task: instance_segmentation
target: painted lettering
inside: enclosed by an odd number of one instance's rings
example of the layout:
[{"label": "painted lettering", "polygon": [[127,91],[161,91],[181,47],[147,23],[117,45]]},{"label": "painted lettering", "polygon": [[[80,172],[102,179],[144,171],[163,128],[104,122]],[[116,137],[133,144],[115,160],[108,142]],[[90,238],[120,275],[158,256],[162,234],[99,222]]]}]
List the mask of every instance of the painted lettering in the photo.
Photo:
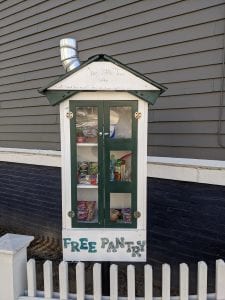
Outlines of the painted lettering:
[{"label": "painted lettering", "polygon": [[141,256],[140,251],[140,247],[138,246],[133,246],[131,247],[132,251],[132,255],[131,253],[132,257],[136,257],[136,256],[140,257]]},{"label": "painted lettering", "polygon": [[146,241],[137,241],[137,245],[140,247],[140,251],[143,252],[144,252],[145,244],[146,246]]},{"label": "painted lettering", "polygon": [[117,252],[116,248],[113,242],[111,242],[113,241],[109,242],[107,250],[107,252]]},{"label": "painted lettering", "polygon": [[124,241],[125,243],[125,241],[124,237],[120,237],[122,238],[116,238],[116,248],[124,248],[125,246]]},{"label": "painted lettering", "polygon": [[63,239],[64,247],[65,248],[67,248],[71,241],[71,238],[65,238]]},{"label": "painted lettering", "polygon": [[108,243],[109,243],[109,239],[107,238],[101,238],[101,248],[103,248],[103,250]]},{"label": "painted lettering", "polygon": [[98,243],[94,242],[88,242],[89,249],[88,250],[89,253],[96,253],[97,252],[96,245]]},{"label": "painted lettering", "polygon": [[80,252],[79,247],[79,243],[75,241],[72,241],[71,244],[71,252]]},{"label": "painted lettering", "polygon": [[127,245],[127,253],[128,253],[132,252],[131,247],[134,243],[135,242],[125,242],[125,245]]},{"label": "painted lettering", "polygon": [[81,238],[79,239],[80,241],[80,249],[83,250],[88,250],[88,239],[86,238]]},{"label": "painted lettering", "polygon": [[81,250],[85,250],[89,252],[89,253],[93,253],[97,252],[97,251],[96,247],[97,243],[93,241],[89,241],[88,238],[81,238],[78,240],[77,241],[75,240],[72,241],[71,238],[64,238],[63,241],[64,248],[68,248],[70,247],[71,252],[80,252]]},{"label": "painted lettering", "polygon": [[[133,257],[141,257],[142,253],[146,251],[146,241],[144,240],[132,241],[127,240],[123,237],[116,237],[112,239],[105,237],[100,238],[99,244],[95,241],[91,241],[87,238],[86,237],[82,237],[76,240],[72,240],[71,238],[64,238],[63,241],[63,245],[65,249],[69,248],[71,252],[79,252],[86,251],[89,253],[95,253],[99,251],[101,252],[100,248],[107,252],[108,253],[116,253],[122,251],[128,253]],[[120,250],[120,249],[124,249],[125,250]]]}]

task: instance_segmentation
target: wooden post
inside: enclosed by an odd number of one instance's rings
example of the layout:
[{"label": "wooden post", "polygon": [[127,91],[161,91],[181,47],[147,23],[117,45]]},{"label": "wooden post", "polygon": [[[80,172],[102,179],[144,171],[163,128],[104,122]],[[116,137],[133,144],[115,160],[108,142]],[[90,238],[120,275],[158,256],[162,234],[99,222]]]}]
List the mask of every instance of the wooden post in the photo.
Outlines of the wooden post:
[{"label": "wooden post", "polygon": [[0,238],[0,300],[16,300],[20,295],[24,295],[24,292],[27,287],[27,274],[26,270],[27,264],[27,248],[34,237],[30,236],[13,234],[6,234]]},{"label": "wooden post", "polygon": [[216,299],[219,300],[225,299],[225,264],[223,260],[221,259],[220,259],[216,261],[216,282],[215,287],[216,285]]},{"label": "wooden post", "polygon": [[198,300],[206,300],[207,298],[207,266],[205,262],[201,261],[199,262],[198,263]]},{"label": "wooden post", "polygon": [[147,264],[144,268],[144,291],[145,300],[152,300],[153,298],[153,273],[152,266]]},{"label": "wooden post", "polygon": [[132,265],[128,265],[127,268],[127,298],[130,300],[135,300],[136,296],[135,298],[135,267]]},{"label": "wooden post", "polygon": [[170,294],[171,278],[171,272],[170,265],[166,264],[163,264],[162,269],[162,300],[170,300],[171,295]]}]

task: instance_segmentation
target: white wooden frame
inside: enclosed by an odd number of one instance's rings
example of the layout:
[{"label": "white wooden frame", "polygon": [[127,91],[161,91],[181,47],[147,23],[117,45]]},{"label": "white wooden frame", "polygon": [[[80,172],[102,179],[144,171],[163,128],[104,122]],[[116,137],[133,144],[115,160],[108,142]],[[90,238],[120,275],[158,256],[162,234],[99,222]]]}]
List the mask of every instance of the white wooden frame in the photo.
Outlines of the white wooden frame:
[{"label": "white wooden frame", "polygon": [[[146,204],[147,166],[147,143],[148,109],[148,104],[144,101],[126,92],[105,92],[100,91],[96,92],[82,92],[75,95],[60,104],[61,135],[61,148],[62,155],[61,159],[62,175],[62,194],[63,236],[72,236],[81,234],[83,232],[88,236],[90,232],[96,236],[97,236],[99,232],[104,232],[104,236],[112,236],[113,232],[120,232],[129,237],[136,236],[137,239],[146,240]],[[69,111],[69,101],[77,101],[96,101],[94,100],[102,101],[138,101],[138,111],[141,112],[141,117],[138,121],[138,136],[137,140],[141,141],[137,146],[137,159],[138,163],[137,170],[137,209],[141,214],[140,218],[137,219],[137,228],[133,229],[115,228],[96,228],[87,229],[77,228],[71,228],[71,219],[68,215],[68,212],[71,211],[71,184],[70,143],[70,119],[65,116]],[[141,261],[145,261],[145,255],[143,255]]]}]

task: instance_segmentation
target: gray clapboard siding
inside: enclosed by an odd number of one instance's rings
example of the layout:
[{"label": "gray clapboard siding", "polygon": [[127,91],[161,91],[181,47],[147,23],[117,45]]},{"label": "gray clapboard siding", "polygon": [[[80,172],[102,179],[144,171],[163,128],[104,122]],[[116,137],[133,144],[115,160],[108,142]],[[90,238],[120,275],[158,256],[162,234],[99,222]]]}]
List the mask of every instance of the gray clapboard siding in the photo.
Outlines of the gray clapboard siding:
[{"label": "gray clapboard siding", "polygon": [[[48,72],[56,72],[56,77],[60,69],[62,74],[62,68],[60,64],[59,66],[60,60],[59,56],[58,58],[54,58],[44,59],[40,61],[35,62],[35,66],[34,62],[26,63],[27,64],[22,64],[6,68],[5,71],[5,76],[1,75],[0,80],[4,80],[4,77],[13,75],[15,77],[19,77],[20,74],[23,74],[20,76],[24,76],[24,73],[31,72],[35,73],[39,71],[40,70],[45,70],[44,74],[41,76],[45,76],[45,72],[46,73],[48,77],[53,75],[49,75]],[[19,62],[19,58],[17,58],[18,64]],[[57,51],[58,53],[58,57],[59,55],[59,51]]]},{"label": "gray clapboard siding", "polygon": [[[40,95],[37,90],[38,89],[29,89],[21,91],[15,91],[7,93],[6,92],[5,94],[3,89],[0,89],[4,92],[0,93],[0,101],[12,100],[16,100],[20,101],[22,99],[36,98],[34,97],[39,98],[40,96]],[[38,102],[37,105],[38,107]]]},{"label": "gray clapboard siding", "polygon": [[210,148],[219,147],[218,143],[217,145],[217,136],[214,134],[201,134],[195,133],[193,136],[191,133],[187,134],[182,134],[184,133],[178,134],[177,133],[168,135],[169,134],[153,134],[153,132],[149,138],[151,142],[151,145],[156,146],[169,146],[174,147],[172,146],[181,147],[189,147]]},{"label": "gray clapboard siding", "polygon": [[[192,94],[184,95],[169,96],[165,96],[160,98],[160,101],[157,101],[155,105],[150,107],[150,110],[169,109],[185,108],[196,107],[200,107],[198,108],[205,107],[215,107],[219,106],[220,98],[220,92],[212,92],[210,93],[204,93],[193,96]],[[152,122],[151,118],[148,122]]]},{"label": "gray clapboard siding", "polygon": [[[59,119],[58,115],[44,115],[40,116],[28,116],[6,117],[1,117],[0,120],[0,126],[3,125],[15,125],[15,127],[18,125],[22,124],[27,125],[46,124],[59,124]],[[46,134],[48,132],[43,132],[43,134]],[[40,148],[38,147],[38,149],[42,149]]]},{"label": "gray clapboard siding", "polygon": [[122,53],[126,54],[127,53],[144,49],[161,47],[178,43],[182,43],[186,41],[195,40],[220,34],[224,33],[224,20],[220,20],[214,22],[206,23],[190,27],[178,29],[174,31],[164,33],[160,33],[155,35],[142,37],[131,40],[123,40],[117,43],[111,42],[113,43],[101,46],[94,47],[90,43],[89,47],[93,47],[89,49],[85,49],[82,45],[82,40],[79,44],[81,49],[85,50],[85,53],[88,57],[94,53],[107,53],[111,55]]},{"label": "gray clapboard siding", "polygon": [[[170,44],[181,43],[181,42],[193,40],[205,37],[214,36],[219,34],[223,34],[224,30],[224,23],[222,19],[218,21],[212,22],[195,26],[191,28],[187,28],[177,29],[175,35],[174,31],[162,33],[153,36],[149,35],[130,40],[128,40],[123,37],[122,41],[116,43],[113,39],[110,44],[106,44],[106,43],[102,46],[97,46],[90,41],[89,44],[89,50],[83,46],[83,42],[78,39],[79,43],[79,48],[81,52],[81,59],[83,56],[81,51],[85,51],[85,55],[84,59],[96,53],[107,53],[113,55],[120,53],[127,53],[138,50],[143,49],[148,49],[151,45],[151,48],[159,47],[164,46]],[[0,49],[1,58],[4,59],[21,56],[34,52],[42,51],[51,48],[58,47],[59,39],[63,36],[59,35],[58,38],[48,38],[47,42],[42,40],[37,42],[34,42],[28,46],[28,45],[16,45],[16,41],[8,45],[0,45]],[[5,53],[1,53],[1,52],[8,51]],[[77,36],[76,32],[73,34]]]},{"label": "gray clapboard siding", "polygon": [[160,72],[152,74],[151,75],[151,79],[155,80],[156,82],[160,80],[163,82],[169,83],[188,81],[192,80],[190,81],[201,79],[211,79],[220,77],[221,69],[221,64],[215,64],[207,66],[194,67],[183,69],[175,70],[171,70],[164,72]]},{"label": "gray clapboard siding", "polygon": [[41,86],[44,86],[46,83],[46,79],[40,79],[36,80],[25,81],[22,83],[10,84],[10,83],[1,88],[4,92],[5,93],[18,90],[19,91],[23,91],[33,89],[37,89]]},{"label": "gray clapboard siding", "polygon": [[[143,13],[143,16],[136,16],[136,27],[132,28],[126,28],[129,23],[131,22],[123,20],[123,21],[126,26],[123,30],[123,25],[117,19],[114,32],[105,34],[104,31],[100,36],[94,37],[90,34],[90,38],[85,41],[81,40],[81,44],[83,48],[87,48],[91,41],[93,45],[101,46],[103,42],[105,44],[110,44],[111,41],[118,42],[122,41],[125,33],[126,35],[126,40],[130,40],[136,38],[166,32],[180,28],[184,28],[188,26],[196,25],[204,22],[205,18],[205,14],[202,13],[202,10],[196,13],[196,17],[194,20],[190,19],[190,15],[188,15],[187,20],[187,24],[185,24],[185,20],[184,15],[180,16],[179,21],[168,18],[170,15],[170,11],[168,8],[166,11],[168,19],[159,21],[152,23],[155,18],[157,18],[157,12],[152,12],[152,16],[150,15],[149,17],[151,21],[150,24],[144,24],[140,27],[140,17],[142,20],[146,20],[146,16],[148,12]],[[223,19],[224,15],[223,14],[224,3],[221,5],[208,9],[207,14],[210,14],[210,22],[217,20],[219,14],[219,19]],[[171,8],[171,16],[178,13],[174,8]],[[134,18],[132,15],[132,23]],[[107,24],[104,27],[107,29]],[[119,33],[116,31],[120,29]],[[108,24],[111,28],[110,24]]]},{"label": "gray clapboard siding", "polygon": [[217,49],[219,50],[214,50],[197,53],[193,53],[189,54],[163,58],[150,61],[147,61],[138,63],[130,64],[131,67],[142,72],[147,73],[150,71],[148,70],[153,70],[156,72],[161,72],[171,70],[184,69],[186,68],[199,66],[203,65],[217,64],[222,62],[222,57],[223,53],[222,49]]},{"label": "gray clapboard siding", "polygon": [[57,114],[58,112],[58,107],[40,106],[38,107],[30,107],[20,108],[19,110],[16,108],[12,108],[8,109],[0,110],[0,118],[3,117],[24,116],[34,116],[32,115],[40,116],[41,114],[44,115],[48,115]]},{"label": "gray clapboard siding", "polygon": [[[152,123],[153,122],[160,122],[189,121],[217,121],[218,119],[219,108],[217,107],[204,107],[200,108],[188,108],[182,109],[184,108],[176,109],[158,110],[150,111],[149,117]],[[225,120],[225,110],[222,119]]]},{"label": "gray clapboard siding", "polygon": [[36,0],[38,1],[33,0],[27,1],[26,2],[22,0],[11,0],[7,1],[2,1],[1,5],[0,6],[0,11],[4,11],[5,14],[4,13],[3,17],[6,16],[5,17],[25,9],[27,7],[31,7],[35,5],[35,1],[37,3],[40,3],[44,1],[42,0]]},{"label": "gray clapboard siding", "polygon": [[49,103],[46,98],[46,97],[41,96],[43,97],[30,98],[26,99],[14,100],[7,101],[9,100],[3,101],[1,101],[0,106],[0,108],[5,108],[3,109],[11,108],[15,108],[28,107],[37,106],[38,103],[38,106],[49,106]]},{"label": "gray clapboard siding", "polygon": [[[149,111],[149,154],[153,155],[217,159],[225,159],[224,149],[219,148],[217,144],[217,132],[220,98],[224,26],[224,0],[159,0],[147,1],[127,0],[117,1],[83,0],[71,1],[38,0],[24,1],[7,0],[0,3],[0,147],[12,147],[50,149],[60,149],[58,107],[50,107],[45,97],[40,96],[37,89],[65,73],[60,63],[59,48],[59,40],[69,35],[78,39],[80,57],[82,61],[97,53],[106,53],[155,80],[166,85],[168,90]],[[225,122],[223,121],[221,130],[225,131]],[[225,115],[221,118],[225,121]]]},{"label": "gray clapboard siding", "polygon": [[[46,16],[50,11],[53,15],[55,12],[55,17],[60,15],[60,12],[69,5],[71,5],[71,0],[63,0],[63,4],[61,1],[49,0],[50,1],[42,0],[36,1],[26,1],[27,5],[32,5],[34,6],[23,7],[22,11],[18,15],[17,13],[8,11],[8,15],[3,15],[1,23],[3,28],[7,26],[7,31],[10,32],[16,31],[26,27],[31,26],[40,22],[46,20]],[[85,2],[81,0],[79,1],[76,0],[76,7],[77,9],[83,6],[89,5],[91,3],[95,2],[95,0],[85,0]],[[13,15],[14,21],[17,23],[13,23],[8,16]],[[42,14],[45,18],[41,19]],[[59,10],[59,6],[61,7]],[[24,2],[24,0],[21,1]],[[0,12],[1,15],[1,9]]]},{"label": "gray clapboard siding", "polygon": [[[3,125],[1,124],[0,128],[0,132],[3,133],[39,133],[43,134],[43,132],[54,133],[56,133],[58,137],[59,125],[60,124],[47,125],[49,124],[32,125],[26,126],[28,125],[16,125],[18,126],[12,125]],[[18,139],[18,136],[17,137]]]},{"label": "gray clapboard siding", "polygon": [[[208,50],[221,49],[223,48],[223,34],[215,36],[202,38],[198,40],[193,40],[170,45],[166,45],[162,47],[158,47],[156,52],[155,48],[143,50],[122,54],[117,55],[117,59],[122,61],[126,61],[127,64],[132,63],[140,62],[144,60],[150,60],[159,59],[163,57],[170,57],[192,53],[206,51]],[[155,73],[154,70],[151,74]]]},{"label": "gray clapboard siding", "polygon": [[[177,122],[175,121],[173,122],[166,122],[154,123],[150,123],[148,131],[149,133],[149,138],[151,141],[151,134],[183,134],[185,137],[185,134],[216,134],[218,125],[217,121],[192,121],[188,122],[182,121]],[[225,130],[225,123],[223,120],[222,125],[222,131],[224,134]]]},{"label": "gray clapboard siding", "polygon": [[[68,25],[68,15],[59,19],[61,23],[57,27],[57,20],[53,11],[53,15],[55,22],[52,22],[52,26],[48,24],[48,21],[51,16],[51,12],[48,13],[45,18],[46,22],[39,22],[37,26],[30,26],[26,29],[19,30],[10,34],[10,33],[6,35],[2,36],[3,41],[7,43],[12,41],[12,38],[15,38],[15,44],[21,45],[21,38],[23,38],[24,43],[27,44],[32,43],[33,40],[37,41],[40,40],[47,39],[50,37],[59,36],[64,34],[67,32],[71,31],[71,27],[75,20],[79,20],[79,18],[86,18],[90,16],[90,14],[96,14],[100,12],[104,12],[104,8],[106,10],[114,9],[112,8],[125,5],[129,2],[134,2],[136,0],[124,0],[119,2],[117,1],[95,1],[94,5],[90,7],[86,7],[82,9],[76,9],[76,2],[74,2],[73,9],[73,16]],[[47,22],[46,26],[43,25]],[[35,34],[35,37],[32,35]]]},{"label": "gray clapboard siding", "polygon": [[16,136],[15,133],[8,132],[6,133],[1,133],[1,137],[0,141],[14,141],[16,138],[16,141],[23,141],[34,142],[38,141],[43,142],[55,143],[59,142],[58,135],[57,133],[52,132],[48,132],[48,134],[43,135],[43,133],[35,132],[29,133],[31,132],[22,133],[24,132],[16,132]]},{"label": "gray clapboard siding", "polygon": [[[148,151],[149,155],[153,156],[170,157],[190,158],[201,159],[205,158],[211,160],[216,160],[214,159],[220,160],[224,160],[224,149],[222,148],[214,148],[216,147],[211,148],[207,147],[208,148],[196,147],[180,147],[174,146],[176,147],[160,146],[152,146],[152,145],[148,147]],[[225,138],[223,142],[225,146]],[[165,154],[167,153],[168,155]]]},{"label": "gray clapboard siding", "polygon": [[[12,148],[31,149],[41,149],[50,150],[54,149],[56,150],[60,150],[60,146],[59,143],[60,142],[59,138],[57,143],[53,142],[52,143],[47,141],[41,142],[43,141],[33,141],[23,140],[19,141],[14,138],[14,140],[10,141],[0,141],[0,147]],[[13,135],[16,136],[16,134]]]},{"label": "gray clapboard siding", "polygon": [[[150,23],[158,19],[158,15],[155,10],[148,12],[148,18],[140,15],[136,16],[136,22],[134,16],[128,17],[129,19],[123,21],[127,28],[125,31],[121,29],[122,24],[120,24],[118,20],[114,21],[117,27],[115,28],[114,33],[110,33],[113,29],[112,22],[100,25],[106,31],[102,35],[98,28],[95,29],[95,35],[97,32],[97,37],[93,37],[93,33],[89,33],[91,29],[89,28],[84,33],[82,37],[80,28],[76,26],[77,36],[80,41],[81,47],[85,49],[90,43],[96,47],[102,44],[109,44],[124,40],[124,34],[126,34],[126,40],[157,33],[164,31],[168,31],[168,24],[165,24],[165,28],[163,28],[164,21],[163,18],[168,18],[172,26],[176,26],[176,22],[171,21],[171,17],[181,13],[185,8],[185,3],[179,2],[173,5],[164,8],[164,12],[162,12],[163,7],[160,12],[162,15],[160,27],[158,23],[154,29],[153,25],[146,24],[147,28],[140,26],[140,22]],[[35,26],[33,29],[29,27],[30,32],[27,32],[23,29],[20,36],[18,31],[12,34],[8,33],[1,38],[4,44],[0,46],[0,51],[3,51],[11,49],[15,46],[17,48],[26,44],[31,44],[38,41],[43,41],[43,39],[47,39],[62,35],[71,31],[71,23],[66,25],[64,20],[64,25],[57,27],[54,21],[52,27],[47,25],[42,31]],[[223,19],[223,10],[221,5],[216,5],[218,1],[219,3],[224,2],[221,0],[215,0],[215,4],[216,6],[211,8],[207,15],[210,21],[217,19]],[[109,10],[111,5],[116,5],[117,1],[104,1],[105,5],[103,6],[99,4],[99,9],[104,10],[104,6]],[[190,11],[192,6],[197,5],[194,3],[201,3],[201,8],[208,7],[204,1],[196,1],[191,4],[187,5],[187,11]],[[201,16],[196,17],[197,23],[205,22],[205,15]],[[91,11],[90,7],[88,10],[89,15],[85,15],[85,17],[95,13],[93,6]],[[192,18],[188,17],[189,23],[185,26],[193,26]],[[185,27],[182,22],[184,16],[182,14],[180,23],[178,26]],[[77,20],[76,15],[74,15],[72,21]],[[76,13],[82,16],[82,10]],[[40,23],[38,27],[39,28],[45,23]],[[203,13],[201,9],[197,15]],[[216,13],[210,10],[216,10]],[[84,23],[89,22],[86,19]],[[132,22],[132,26],[128,24]],[[129,27],[133,27],[130,30]],[[175,30],[173,28],[169,30]],[[94,5],[97,6],[98,3]],[[149,17],[151,21],[149,22]],[[84,24],[82,26],[83,29]]]},{"label": "gray clapboard siding", "polygon": [[[45,72],[42,71],[44,70],[33,71],[29,72],[27,69],[27,72],[21,73],[15,76],[15,75],[0,77],[0,86],[6,86],[10,84],[11,85],[14,83],[18,84],[16,85],[17,89],[22,89],[20,88],[24,85],[27,85],[29,82],[29,87],[33,85],[30,85],[30,82],[33,81],[45,78],[49,78],[54,76],[61,75],[61,67],[56,67],[54,68],[49,68],[45,70]],[[7,88],[3,90],[6,92],[7,92]],[[42,74],[44,73],[44,77]]]},{"label": "gray clapboard siding", "polygon": [[178,86],[177,87],[177,83],[168,83],[167,85],[168,89],[171,89],[164,95],[170,96],[179,95],[205,93],[203,92],[209,93],[207,92],[219,91],[221,88],[221,79],[206,79],[204,80],[192,81],[184,82],[180,82]]}]

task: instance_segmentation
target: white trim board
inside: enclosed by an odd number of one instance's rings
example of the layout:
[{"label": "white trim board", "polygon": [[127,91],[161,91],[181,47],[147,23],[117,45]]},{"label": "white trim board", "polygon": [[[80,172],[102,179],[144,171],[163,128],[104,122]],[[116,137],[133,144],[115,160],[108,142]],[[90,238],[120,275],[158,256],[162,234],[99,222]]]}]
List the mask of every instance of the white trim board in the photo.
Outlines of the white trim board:
[{"label": "white trim board", "polygon": [[148,177],[152,177],[166,179],[191,182],[202,183],[208,184],[221,185],[225,186],[225,161],[210,160],[192,159],[182,158],[160,157],[148,157],[148,161],[147,165],[148,171]]},{"label": "white trim board", "polygon": [[61,167],[61,153],[60,151],[48,150],[40,150],[28,149],[6,148],[1,148],[0,146],[0,161],[10,162],[15,163],[29,164],[45,166],[60,167]]},{"label": "white trim board", "polygon": [[[202,183],[225,186],[225,161],[179,158],[163,157],[151,157],[149,156],[147,161],[148,177],[152,177],[166,179]],[[61,167],[61,151],[45,150],[22,149],[12,148],[0,148],[0,161],[16,163],[32,164],[37,165],[57,167]]]}]

